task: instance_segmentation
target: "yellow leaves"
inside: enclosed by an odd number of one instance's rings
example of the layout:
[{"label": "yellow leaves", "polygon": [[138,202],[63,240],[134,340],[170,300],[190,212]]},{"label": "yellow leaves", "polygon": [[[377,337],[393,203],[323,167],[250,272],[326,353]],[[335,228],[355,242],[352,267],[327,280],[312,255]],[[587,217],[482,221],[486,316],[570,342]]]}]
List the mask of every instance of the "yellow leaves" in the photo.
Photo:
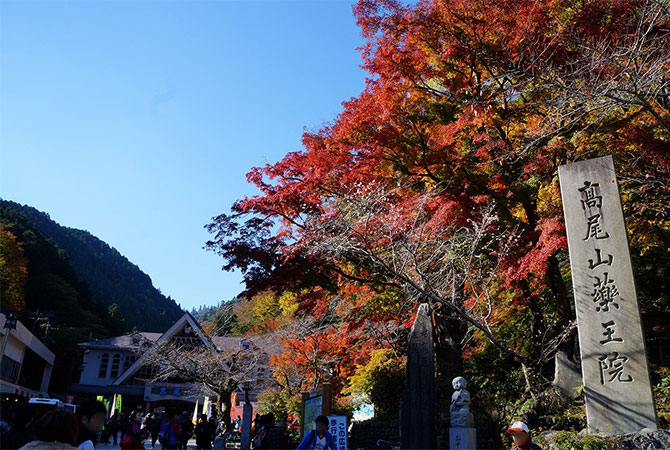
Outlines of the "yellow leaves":
[{"label": "yellow leaves", "polygon": [[556,183],[551,184],[546,184],[541,186],[538,192],[537,203],[537,207],[538,211],[549,210],[561,204],[560,197],[560,192]]},{"label": "yellow leaves", "polygon": [[270,291],[266,291],[253,296],[251,303],[251,309],[257,321],[262,322],[268,322],[276,320],[283,321],[287,321],[291,319],[298,307],[298,302],[295,294],[290,292],[286,292],[279,296]]},{"label": "yellow leaves", "polygon": [[299,305],[298,301],[295,294],[291,292],[285,292],[279,297],[278,302],[282,317],[288,318],[292,317],[297,310]]},{"label": "yellow leaves", "polygon": [[510,211],[512,216],[524,223],[528,223],[528,219],[526,213],[522,204],[521,203],[517,203],[512,207]]},{"label": "yellow leaves", "polygon": [[355,374],[349,379],[349,385],[343,392],[346,394],[351,394],[365,396],[371,389],[374,383],[374,379],[373,376],[376,369],[383,366],[390,361],[393,352],[389,349],[378,349],[371,352],[369,360],[367,364],[362,366],[361,365],[357,366]]},{"label": "yellow leaves", "polygon": [[661,220],[629,221],[629,237],[631,246],[637,248],[642,256],[650,249],[658,247],[659,239],[662,239],[659,235],[659,230],[670,230],[670,220]]}]

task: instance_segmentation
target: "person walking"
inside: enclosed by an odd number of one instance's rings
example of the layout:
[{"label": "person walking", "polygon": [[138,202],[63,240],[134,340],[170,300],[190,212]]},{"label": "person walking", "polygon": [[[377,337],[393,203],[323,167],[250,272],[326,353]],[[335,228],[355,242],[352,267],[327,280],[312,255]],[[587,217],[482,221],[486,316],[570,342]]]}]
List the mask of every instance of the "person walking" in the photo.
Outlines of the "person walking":
[{"label": "person walking", "polygon": [[200,418],[197,425],[195,427],[194,433],[196,437],[196,448],[199,450],[207,450],[212,448],[212,434],[213,434],[211,425],[207,418],[207,414],[201,414]]},{"label": "person walking", "polygon": [[181,430],[178,418],[179,418],[178,414],[176,412],[166,415],[166,421],[161,425],[161,429],[158,437],[163,450],[175,450],[179,448],[180,444],[180,440]]},{"label": "person walking", "polygon": [[150,414],[147,418],[145,422],[145,426],[151,435],[151,439],[152,449],[154,449],[163,421],[162,421],[160,416],[155,414]]},{"label": "person walking", "polygon": [[508,428],[507,433],[512,435],[514,446],[512,450],[542,450],[539,446],[533,442],[529,432],[529,429],[525,423],[518,421],[516,421]]},{"label": "person walking", "polygon": [[129,421],[124,439],[119,444],[123,450],[145,450],[143,443],[143,441],[149,433],[147,429],[142,427],[142,415],[140,411],[133,411],[129,417]]},{"label": "person walking", "polygon": [[[120,429],[120,423],[121,415],[119,410],[115,410],[114,414],[112,416],[109,420],[106,426],[109,431],[109,435],[112,437],[114,446],[116,446],[118,438],[118,433]],[[109,440],[104,441],[109,443]]]},{"label": "person walking", "polygon": [[298,446],[296,450],[338,450],[335,437],[329,432],[329,422],[327,417],[320,415],[315,420],[315,429],[306,434],[304,438]]},{"label": "person walking", "polygon": [[187,450],[188,441],[192,437],[193,433],[193,424],[190,416],[187,411],[183,411],[179,419],[180,431],[180,450]]}]

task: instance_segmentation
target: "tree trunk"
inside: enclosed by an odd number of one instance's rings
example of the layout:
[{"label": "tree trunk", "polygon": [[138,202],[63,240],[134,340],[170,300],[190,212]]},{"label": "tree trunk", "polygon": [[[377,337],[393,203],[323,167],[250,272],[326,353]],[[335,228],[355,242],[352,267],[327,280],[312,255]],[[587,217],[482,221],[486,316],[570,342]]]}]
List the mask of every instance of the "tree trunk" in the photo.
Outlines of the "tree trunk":
[{"label": "tree trunk", "polygon": [[538,390],[537,375],[533,369],[526,364],[522,364],[523,374],[524,372],[524,378],[526,382],[526,386],[531,396],[537,405],[538,394]]},{"label": "tree trunk", "polygon": [[453,372],[459,375],[462,374],[463,368],[461,343],[466,331],[463,321],[456,318],[440,305],[432,305],[434,312],[435,321],[434,333],[436,358],[440,365],[444,364]]},{"label": "tree trunk", "polygon": [[217,395],[217,411],[219,415],[224,422],[228,431],[231,427],[231,412],[232,408],[231,401],[231,393],[227,391],[223,391]]},{"label": "tree trunk", "polygon": [[567,290],[560,271],[558,259],[554,254],[547,259],[548,266],[547,269],[547,273],[549,281],[549,285],[557,301],[557,312],[562,323],[567,323],[571,321],[575,318],[574,312],[572,310]]},{"label": "tree trunk", "polygon": [[[547,274],[550,287],[557,301],[557,313],[559,317],[560,323],[564,326],[576,318],[572,309],[567,290],[560,271],[558,258],[553,254],[547,261],[548,263]],[[573,336],[565,341],[559,350],[565,354],[570,361],[577,362],[580,357],[574,352],[575,346],[576,333],[573,333]]]}]

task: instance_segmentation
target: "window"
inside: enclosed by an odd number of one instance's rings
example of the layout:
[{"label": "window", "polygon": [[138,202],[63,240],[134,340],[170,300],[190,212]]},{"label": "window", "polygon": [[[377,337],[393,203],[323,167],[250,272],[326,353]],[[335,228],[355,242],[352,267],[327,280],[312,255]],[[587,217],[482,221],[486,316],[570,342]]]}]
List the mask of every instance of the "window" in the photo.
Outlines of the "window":
[{"label": "window", "polygon": [[110,377],[114,379],[118,377],[121,363],[120,355],[115,353],[112,360]]},{"label": "window", "polygon": [[101,356],[101,361],[98,378],[106,378],[109,361],[109,354],[105,353]]},{"label": "window", "polygon": [[265,368],[263,367],[259,367],[257,370],[257,378],[256,382],[257,386],[263,386],[265,381]]},{"label": "window", "polygon": [[1,362],[0,378],[1,378],[12,383],[16,382],[20,369],[20,363],[17,361],[3,354]]},{"label": "window", "polygon": [[136,375],[136,378],[140,380],[150,380],[154,378],[159,372],[159,368],[157,365],[149,364],[144,364],[139,370]]},{"label": "window", "polygon": [[123,366],[123,372],[127,371],[127,370],[138,358],[138,356],[133,354],[129,354],[131,355],[126,355]]}]

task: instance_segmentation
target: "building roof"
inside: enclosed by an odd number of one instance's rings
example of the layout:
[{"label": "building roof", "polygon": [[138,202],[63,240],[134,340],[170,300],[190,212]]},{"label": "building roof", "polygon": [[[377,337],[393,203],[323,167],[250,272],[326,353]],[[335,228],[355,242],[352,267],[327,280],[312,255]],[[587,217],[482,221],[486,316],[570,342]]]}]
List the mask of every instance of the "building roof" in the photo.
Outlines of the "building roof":
[{"label": "building roof", "polygon": [[[133,339],[139,337],[155,343],[164,333],[146,332],[138,332],[129,334],[81,343],[78,346],[89,349],[101,349],[134,350],[140,348],[139,344],[133,344]],[[261,348],[269,354],[279,353],[281,350],[281,346],[274,335],[261,335],[250,337],[218,336],[211,337],[212,343],[220,350],[232,350],[238,348],[246,340]]]},{"label": "building roof", "polygon": [[81,343],[78,346],[89,349],[124,349],[133,350],[141,347],[141,341],[144,340],[152,342],[156,341],[161,337],[163,333],[147,332],[137,332],[119,336],[113,337]]},{"label": "building roof", "polygon": [[215,336],[211,338],[213,344],[220,350],[231,350],[239,347],[243,341],[248,341],[268,354],[276,354],[282,351],[281,343],[278,341],[276,333],[271,333],[269,334],[252,336],[250,337]]}]

